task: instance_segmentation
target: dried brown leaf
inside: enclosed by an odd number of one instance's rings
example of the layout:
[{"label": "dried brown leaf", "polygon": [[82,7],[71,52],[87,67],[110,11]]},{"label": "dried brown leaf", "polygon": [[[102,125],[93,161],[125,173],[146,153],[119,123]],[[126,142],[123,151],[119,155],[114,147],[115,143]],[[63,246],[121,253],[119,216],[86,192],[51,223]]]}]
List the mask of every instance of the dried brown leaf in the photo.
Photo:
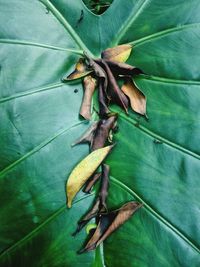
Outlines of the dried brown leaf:
[{"label": "dried brown leaf", "polygon": [[98,181],[101,176],[101,172],[97,173],[96,173],[90,177],[88,181],[87,181],[85,186],[83,190],[84,193],[90,193],[92,188],[97,181]]},{"label": "dried brown leaf", "polygon": [[92,151],[103,147],[108,139],[110,130],[114,128],[116,120],[117,120],[117,116],[116,114],[111,116],[106,119],[103,119],[98,122],[97,128],[95,132],[93,140],[91,144],[91,149]]},{"label": "dried brown leaf", "polygon": [[86,57],[89,63],[90,68],[92,68],[94,70],[95,74],[99,79],[103,81],[103,86],[106,91],[107,89],[108,84],[106,72],[104,70],[100,65],[91,58],[86,55]]},{"label": "dried brown leaf", "polygon": [[101,213],[105,213],[107,209],[106,204],[106,199],[108,194],[109,180],[109,171],[110,169],[108,165],[104,164],[102,164],[102,168],[101,181],[100,191],[98,197],[95,202],[93,206],[87,214],[78,222],[78,226],[76,230],[73,235],[76,235],[89,221],[90,220],[95,217]]},{"label": "dried brown leaf", "polygon": [[146,116],[146,98],[145,96],[136,85],[132,80],[133,79],[127,79],[123,86],[121,88],[124,93],[129,97],[131,106],[133,110],[134,111],[142,115]]},{"label": "dried brown leaf", "polygon": [[93,70],[88,68],[84,58],[80,58],[78,62],[76,63],[75,70],[69,75],[64,77],[62,80],[65,81],[73,80],[81,78],[86,76],[92,72],[93,72]]},{"label": "dried brown leaf", "polygon": [[110,167],[108,165],[104,164],[102,164],[102,171],[101,182],[101,186],[99,194],[100,202],[100,211],[98,212],[102,211],[107,210],[106,199],[108,194],[109,182],[109,175]]},{"label": "dried brown leaf", "polygon": [[125,45],[121,45],[111,48],[109,48],[105,50],[101,53],[101,57],[105,60],[109,60],[117,62],[125,62],[128,58],[132,50],[132,45],[127,44]]},{"label": "dried brown leaf", "polygon": [[97,81],[93,77],[89,75],[90,76],[85,77],[83,81],[84,89],[84,93],[80,110],[80,115],[87,120],[90,120],[91,118],[91,107],[92,97],[96,87]]},{"label": "dried brown leaf", "polygon": [[126,96],[124,94],[120,89],[116,81],[114,76],[107,63],[103,60],[101,60],[101,63],[104,68],[106,72],[108,77],[109,87],[109,92],[112,103],[113,102],[117,104],[123,108],[126,112],[127,114],[128,112],[128,100]]},{"label": "dried brown leaf", "polygon": [[73,143],[72,146],[74,146],[78,144],[84,143],[88,143],[91,144],[93,142],[94,134],[96,130],[98,125],[98,121],[97,121],[93,123],[80,138]]},{"label": "dried brown leaf", "polygon": [[106,88],[105,90],[104,83],[101,81],[99,81],[98,97],[99,107],[99,114],[101,118],[106,118],[110,112],[109,107],[108,109],[109,101],[107,96],[106,98],[107,93],[106,92]]},{"label": "dried brown leaf", "polygon": [[128,65],[130,64],[123,63],[119,63],[111,61],[106,61],[106,62],[110,68],[113,73],[117,76],[130,76],[142,74],[143,72],[142,70],[134,66]]},{"label": "dried brown leaf", "polygon": [[78,252],[81,253],[89,251],[94,249],[102,242],[112,233],[129,219],[142,205],[142,204],[133,201],[127,203],[123,205],[120,209],[109,212],[107,214],[103,214],[100,216],[98,225],[94,233],[91,238],[83,249]]}]

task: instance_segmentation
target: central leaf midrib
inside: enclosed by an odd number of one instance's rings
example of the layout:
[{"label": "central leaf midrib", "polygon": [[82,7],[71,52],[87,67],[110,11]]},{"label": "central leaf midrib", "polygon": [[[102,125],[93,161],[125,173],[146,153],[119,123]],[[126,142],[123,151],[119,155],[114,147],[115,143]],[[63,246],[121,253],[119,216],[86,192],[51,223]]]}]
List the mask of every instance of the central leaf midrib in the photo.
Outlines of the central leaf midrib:
[{"label": "central leaf midrib", "polygon": [[54,5],[48,0],[40,0],[40,2],[41,2],[45,5],[48,10],[52,12],[52,13],[59,22],[64,26],[67,31],[72,37],[78,46],[84,50],[89,56],[94,57],[94,56],[90,50],[88,49],[79,36],[74,30],[72,27],[64,17]]}]

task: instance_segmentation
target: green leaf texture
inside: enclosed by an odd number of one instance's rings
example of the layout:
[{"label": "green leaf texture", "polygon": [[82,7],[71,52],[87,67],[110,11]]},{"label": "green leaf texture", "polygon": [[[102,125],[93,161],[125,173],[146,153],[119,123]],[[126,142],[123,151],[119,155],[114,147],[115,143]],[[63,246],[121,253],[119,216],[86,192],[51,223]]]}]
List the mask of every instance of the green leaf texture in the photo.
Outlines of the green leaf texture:
[{"label": "green leaf texture", "polygon": [[[0,0],[0,168],[0,219],[0,267],[24,266],[35,267],[80,267],[127,267],[200,267],[200,188],[199,184],[200,172],[200,144],[199,140],[200,124],[200,42],[200,0],[125,0],[115,0],[103,15],[98,16],[92,13],[81,0],[17,0]],[[75,239],[71,236],[78,220],[87,210],[94,198],[94,194],[89,196],[79,193],[71,210],[66,209],[65,183],[69,174],[75,165],[88,154],[88,146],[82,145],[72,148],[71,143],[79,137],[87,128],[89,124],[79,120],[78,114],[82,96],[82,86],[80,82],[62,84],[61,79],[64,74],[71,72],[82,49],[92,56],[99,56],[102,50],[122,43],[131,43],[135,46],[127,63],[138,66],[147,74],[137,78],[135,82],[147,97],[147,110],[149,122],[131,112],[128,117],[115,106],[111,109],[120,112],[119,121],[119,131],[116,136],[117,145],[109,156],[107,162],[111,167],[111,183],[109,197],[109,208],[116,208],[129,200],[141,201],[145,204],[131,219],[105,241],[101,249],[81,255],[76,254],[86,239],[86,232],[82,231]],[[81,12],[84,16],[80,22]]]}]

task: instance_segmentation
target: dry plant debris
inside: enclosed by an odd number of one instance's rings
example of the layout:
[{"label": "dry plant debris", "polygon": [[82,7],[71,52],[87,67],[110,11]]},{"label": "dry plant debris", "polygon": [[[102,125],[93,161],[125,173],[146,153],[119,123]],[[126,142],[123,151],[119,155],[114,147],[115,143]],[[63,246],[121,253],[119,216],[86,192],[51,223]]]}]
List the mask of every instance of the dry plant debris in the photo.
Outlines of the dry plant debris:
[{"label": "dry plant debris", "polygon": [[[103,241],[114,231],[134,214],[143,204],[134,201],[128,202],[118,209],[110,212],[107,207],[106,200],[108,195],[109,183],[109,175],[110,167],[104,163],[104,160],[110,152],[114,146],[113,139],[113,135],[116,131],[118,114],[110,112],[110,105],[113,103],[119,106],[128,114],[128,109],[130,105],[133,111],[147,118],[146,111],[146,97],[134,82],[134,76],[144,73],[138,68],[124,63],[128,58],[132,50],[132,45],[127,44],[107,49],[101,53],[101,58],[95,59],[91,58],[86,54],[78,60],[74,71],[69,75],[63,78],[63,81],[66,81],[83,78],[84,93],[80,109],[80,115],[87,120],[91,120],[92,116],[92,98],[95,90],[98,90],[98,98],[99,108],[98,113],[99,117],[99,121],[95,121],[88,129],[73,145],[84,143],[88,143],[90,147],[90,154],[83,159],[72,171],[67,181],[66,187],[67,201],[68,208],[71,208],[73,199],[84,185],[83,192],[90,193],[92,188],[96,182],[100,180],[100,187],[99,192],[93,205],[86,215],[79,221],[76,231],[72,234],[75,236],[93,217],[96,221],[96,226],[92,226],[89,232],[90,238],[84,248],[78,252],[81,253],[95,249],[99,244]],[[118,84],[119,79],[125,81],[120,89]],[[101,167],[101,171],[97,170]]]}]

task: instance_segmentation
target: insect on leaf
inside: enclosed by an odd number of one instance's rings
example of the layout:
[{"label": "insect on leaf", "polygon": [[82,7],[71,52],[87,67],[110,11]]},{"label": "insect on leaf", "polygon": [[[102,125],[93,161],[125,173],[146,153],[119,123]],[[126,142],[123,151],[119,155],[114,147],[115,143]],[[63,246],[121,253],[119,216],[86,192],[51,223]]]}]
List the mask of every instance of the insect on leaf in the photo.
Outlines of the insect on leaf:
[{"label": "insect on leaf", "polygon": [[109,153],[113,146],[112,144],[111,146],[107,146],[103,148],[95,150],[95,151],[91,153],[87,156],[74,168],[69,177],[67,183],[66,187],[67,197],[67,204],[70,209],[72,205],[72,201],[77,193],[88,179],[95,171]]}]

